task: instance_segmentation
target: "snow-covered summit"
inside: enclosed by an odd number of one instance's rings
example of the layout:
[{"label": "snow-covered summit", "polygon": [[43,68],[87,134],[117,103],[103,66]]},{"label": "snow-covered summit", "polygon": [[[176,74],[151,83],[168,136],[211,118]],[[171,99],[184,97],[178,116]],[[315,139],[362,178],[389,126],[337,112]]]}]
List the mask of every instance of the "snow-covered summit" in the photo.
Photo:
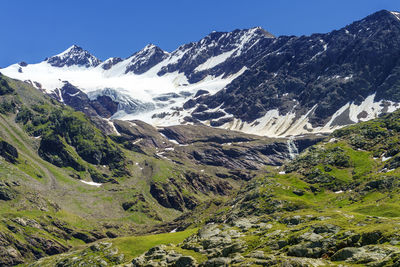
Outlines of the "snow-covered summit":
[{"label": "snow-covered summit", "polygon": [[[238,69],[224,68],[224,61],[229,59],[226,55],[217,59],[215,57],[226,51],[238,52],[245,47],[249,47],[257,42],[256,38],[265,38],[264,34],[259,34],[260,28],[246,30],[238,30],[233,33],[219,33],[219,37],[205,38],[197,42],[182,46],[170,53],[165,51],[153,44],[146,45],[143,49],[134,53],[125,60],[117,57],[110,58],[102,62],[87,51],[78,46],[74,45],[63,52],[36,64],[15,64],[3,69],[2,73],[13,78],[28,81],[32,84],[40,84],[38,88],[65,103],[64,98],[68,98],[68,103],[73,103],[72,97],[82,95],[70,92],[80,90],[92,101],[105,96],[118,104],[118,111],[114,114],[113,118],[141,119],[151,123],[156,117],[159,121],[159,114],[168,113],[179,108],[200,90],[213,94],[222,89],[246,70],[245,62],[241,62]],[[201,64],[202,74],[194,81],[189,80],[193,70]],[[162,121],[161,124],[179,124],[184,117],[180,116],[169,122]],[[65,85],[76,87],[76,90],[72,90]],[[202,64],[209,61],[206,65]]]},{"label": "snow-covered summit", "polygon": [[15,64],[1,70],[2,74],[28,82],[63,102],[89,114],[128,120],[136,119],[160,126],[188,123],[198,123],[257,134],[282,136],[315,132],[328,132],[345,125],[372,118],[400,107],[400,96],[395,94],[399,67],[395,58],[399,56],[400,25],[397,13],[382,10],[339,30],[324,34],[314,34],[310,36],[286,36],[276,37],[259,27],[229,32],[213,32],[198,41],[185,44],[169,53],[151,43],[125,59],[111,57],[102,63],[80,47],[73,46],[62,53],[38,64]]},{"label": "snow-covered summit", "polygon": [[400,12],[398,12],[392,11],[391,13],[399,20],[400,20]]},{"label": "snow-covered summit", "polygon": [[61,53],[51,57],[46,60],[51,66],[56,67],[62,67],[66,66],[68,67],[74,65],[88,67],[95,67],[99,65],[101,61],[87,51],[77,45],[73,45]]},{"label": "snow-covered summit", "polygon": [[186,52],[187,60],[192,61],[197,59],[201,61],[208,56],[214,56],[231,51],[233,56],[238,56],[255,45],[259,41],[265,38],[275,38],[274,36],[260,27],[256,27],[242,30],[238,29],[231,32],[222,32],[214,31],[202,39],[197,42],[184,45],[173,52],[172,55],[182,52]]},{"label": "snow-covered summit", "polygon": [[152,67],[164,60],[169,56],[169,53],[163,50],[157,46],[153,44],[148,44],[141,50],[135,53],[130,57],[126,60],[129,60],[129,64],[126,67],[125,73],[132,72],[136,74],[141,74],[147,71]]}]

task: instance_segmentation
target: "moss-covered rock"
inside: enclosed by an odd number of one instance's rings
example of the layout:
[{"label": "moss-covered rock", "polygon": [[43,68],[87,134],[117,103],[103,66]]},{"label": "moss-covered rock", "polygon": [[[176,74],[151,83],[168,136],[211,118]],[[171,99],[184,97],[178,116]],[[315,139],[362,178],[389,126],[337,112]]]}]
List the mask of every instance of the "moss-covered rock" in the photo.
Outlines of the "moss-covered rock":
[{"label": "moss-covered rock", "polygon": [[0,181],[0,200],[8,201],[13,199],[17,197],[18,193],[18,191],[16,190],[11,186],[7,183],[3,182]]},{"label": "moss-covered rock", "polygon": [[2,76],[0,73],[0,96],[13,93],[14,91],[14,90]]},{"label": "moss-covered rock", "polygon": [[11,163],[16,163],[17,161],[18,156],[18,152],[16,148],[10,144],[1,139],[0,140],[0,156],[2,156],[6,160]]}]

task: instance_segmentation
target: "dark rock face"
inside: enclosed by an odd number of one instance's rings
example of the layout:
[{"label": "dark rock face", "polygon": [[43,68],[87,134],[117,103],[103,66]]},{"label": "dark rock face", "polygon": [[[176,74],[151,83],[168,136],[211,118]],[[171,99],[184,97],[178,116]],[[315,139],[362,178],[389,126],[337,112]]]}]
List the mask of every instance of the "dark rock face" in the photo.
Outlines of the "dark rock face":
[{"label": "dark rock face", "polygon": [[99,96],[98,96],[96,100],[91,100],[91,105],[101,117],[105,117],[108,118],[112,116],[118,109],[118,103],[114,102],[109,96],[101,95]]},{"label": "dark rock face", "polygon": [[[0,266],[14,266],[23,263],[30,263],[42,257],[58,254],[66,252],[69,248],[59,242],[55,239],[50,237],[46,238],[38,234],[43,230],[47,231],[47,234],[53,234],[59,238],[70,239],[73,235],[80,239],[80,237],[86,236],[87,239],[91,236],[81,233],[83,235],[76,235],[76,233],[73,229],[69,228],[63,223],[54,221],[54,226],[57,228],[48,227],[47,223],[41,222],[40,223],[32,219],[18,217],[11,220],[3,219],[7,224],[8,229],[15,233],[17,233],[21,236],[17,239],[11,232],[5,231],[0,232]],[[26,227],[31,228],[36,228],[36,232],[30,232],[25,230]]]},{"label": "dark rock face", "polygon": [[140,51],[131,56],[131,64],[127,66],[125,73],[133,72],[135,74],[141,74],[145,72],[151,68],[165,59],[168,55],[169,54],[158,47],[154,45],[150,44]]},{"label": "dark rock face", "polygon": [[153,183],[150,188],[150,192],[153,197],[163,206],[167,208],[172,208],[181,211],[183,211],[184,208],[186,203],[184,201],[181,194],[176,190],[174,190],[167,185],[169,184],[165,184],[161,186],[155,183]]},{"label": "dark rock face", "polygon": [[[201,164],[213,166],[222,166],[234,170],[246,169],[249,170],[256,170],[262,168],[264,164],[273,165],[281,165],[285,160],[289,158],[289,148],[286,140],[280,139],[270,139],[222,129],[216,129],[204,126],[179,125],[175,126],[165,127],[159,130],[162,133],[169,139],[177,141],[180,144],[196,144],[196,148],[190,152],[190,158],[195,160]],[[299,152],[321,140],[322,138],[305,138],[296,139],[294,142]]]},{"label": "dark rock face", "polygon": [[110,69],[111,67],[122,61],[122,59],[118,57],[114,58],[112,58],[103,63],[102,66],[103,69],[106,70]]},{"label": "dark rock face", "polygon": [[17,161],[18,156],[18,152],[16,148],[10,144],[2,140],[0,140],[0,156],[1,156],[6,160],[11,163],[16,163]]},{"label": "dark rock face", "polygon": [[14,189],[12,185],[6,182],[4,182],[0,181],[0,200],[8,201],[13,199],[17,197],[18,192]]},{"label": "dark rock face", "polygon": [[213,178],[207,175],[202,175],[193,172],[189,172],[178,178],[170,178],[163,182],[152,182],[150,188],[151,195],[163,206],[167,208],[172,208],[183,212],[186,209],[193,210],[200,202],[192,196],[184,194],[185,189],[196,192],[200,192],[206,194],[213,193],[219,195],[227,195],[232,189],[231,185],[225,181]]},{"label": "dark rock face", "polygon": [[87,95],[79,89],[68,82],[65,82],[63,87],[56,92],[51,95],[58,100],[70,106],[79,111],[83,112],[89,116],[96,116],[98,115],[102,117],[107,118],[111,117],[118,109],[118,103],[112,100],[109,96],[105,95],[100,95],[94,100],[89,99]]},{"label": "dark rock face", "polygon": [[153,147],[162,148],[167,146],[166,142],[167,139],[160,135],[158,131],[152,126],[143,122],[139,121],[128,121],[114,120],[113,122],[116,129],[121,135],[120,139],[127,141],[132,141],[142,139],[141,144],[147,147]]},{"label": "dark rock face", "polygon": [[[225,78],[233,74],[243,73],[216,94],[210,94],[207,90],[200,88],[194,96],[188,96],[183,108],[187,110],[194,108],[189,115],[184,118],[184,122],[203,123],[216,127],[232,122],[234,118],[250,123],[264,116],[268,111],[277,110],[279,115],[294,114],[292,124],[281,128],[296,126],[296,122],[304,115],[314,129],[323,126],[343,126],[375,116],[371,111],[362,110],[350,118],[350,109],[346,110],[327,125],[334,114],[347,103],[359,104],[374,94],[374,101],[388,100],[382,103],[379,112],[387,112],[393,103],[388,101],[400,102],[400,95],[398,88],[400,84],[400,40],[400,21],[397,14],[382,10],[345,27],[325,34],[314,34],[310,36],[285,36],[275,37],[261,28],[256,28],[226,32],[213,32],[197,42],[187,43],[169,54],[155,45],[149,45],[124,61],[127,65],[123,71],[127,74],[143,74],[159,63],[164,62],[156,75],[161,76],[176,72],[184,75],[190,85],[211,76]],[[95,92],[112,99],[91,98],[90,104],[84,97],[70,99],[66,94],[64,102],[76,108],[80,108],[88,114],[96,114],[108,118],[118,110],[133,114],[148,112],[173,104],[178,92],[167,95],[158,95],[146,103],[133,99],[122,99],[125,95],[117,97],[105,87],[105,91]],[[63,53],[50,58],[46,61],[55,67],[76,66],[93,67],[99,65],[100,61],[81,48],[74,46]],[[100,66],[103,70],[110,70],[123,59],[111,58]],[[172,114],[183,106],[177,106],[167,112],[155,113],[154,118],[161,118]],[[306,125],[292,133],[311,131]],[[285,129],[279,129],[276,135],[286,135]],[[22,73],[25,65],[20,63]],[[181,86],[187,85],[185,80]],[[274,123],[274,117],[269,122]]]},{"label": "dark rock face", "polygon": [[194,127],[189,125],[181,125],[175,126],[165,127],[159,130],[168,138],[175,140],[181,144],[200,142],[213,142],[221,144],[225,143],[234,142],[246,142],[254,140],[254,136],[233,132],[221,129],[211,129],[205,126],[198,126]]},{"label": "dark rock face", "polygon": [[342,29],[325,34],[314,34],[310,36],[284,36],[276,38],[272,41],[268,40],[261,40],[255,46],[259,47],[260,55],[249,51],[251,57],[257,56],[258,61],[242,75],[235,80],[223,90],[214,95],[200,97],[193,103],[186,103],[186,107],[203,104],[210,108],[214,108],[222,104],[222,108],[227,112],[245,121],[250,122],[263,116],[268,110],[278,109],[281,115],[293,110],[299,115],[303,115],[316,105],[314,112],[310,116],[310,120],[313,126],[322,126],[341,107],[349,102],[361,103],[368,96],[376,92],[376,101],[383,99],[400,102],[400,95],[397,91],[400,74],[400,67],[398,57],[400,50],[400,21],[395,15],[387,11],[380,11]]},{"label": "dark rock face", "polygon": [[12,266],[20,264],[24,262],[24,259],[19,251],[12,247],[10,247],[0,246],[0,265],[3,266]]},{"label": "dark rock face", "polygon": [[54,56],[49,58],[47,61],[51,66],[56,67],[62,67],[66,66],[68,67],[74,65],[82,66],[87,67],[95,67],[101,63],[101,61],[92,55],[87,51],[78,46],[74,45],[64,52],[62,54]]},{"label": "dark rock face", "polygon": [[[252,28],[254,29],[242,30],[236,30],[232,32],[213,32],[198,42],[186,44],[180,47],[170,55],[172,56],[184,53],[184,54],[177,62],[168,65],[162,68],[158,75],[164,75],[165,73],[177,71],[183,73],[187,76],[190,83],[194,83],[200,81],[208,75],[213,75],[218,76],[223,75],[227,76],[237,72],[245,65],[251,64],[251,60],[247,60],[246,52],[253,49],[252,47],[254,43],[263,40],[270,42],[273,40],[273,35],[260,28]],[[227,60],[222,64],[210,69],[196,71],[196,68],[211,58],[228,52],[233,52],[237,53],[237,57],[231,60]],[[232,51],[241,46],[240,52]]]},{"label": "dark rock face", "polygon": [[214,166],[221,166],[232,169],[240,169],[255,170],[259,168],[265,161],[265,159],[259,156],[257,151],[246,150],[239,148],[228,148],[217,147],[213,148],[209,148],[204,150],[197,151],[193,151],[193,157],[202,164]]},{"label": "dark rock face", "polygon": [[105,119],[99,116],[94,116],[90,117],[90,119],[93,124],[104,133],[107,135],[115,134],[115,130],[112,124],[111,124]]},{"label": "dark rock face", "polygon": [[85,242],[85,243],[89,243],[93,242],[97,240],[95,237],[89,235],[89,234],[81,232],[73,232],[71,235],[75,238],[79,239]]},{"label": "dark rock face", "polygon": [[209,94],[209,91],[201,89],[200,90],[199,89],[195,95],[195,98],[202,95],[207,94]]},{"label": "dark rock face", "polygon": [[61,139],[58,135],[49,135],[42,138],[38,152],[39,156],[45,160],[59,167],[65,167],[70,166],[76,170],[81,171],[85,170],[85,167],[80,164],[77,159],[74,158],[69,152],[65,145]]},{"label": "dark rock face", "polygon": [[203,121],[214,119],[217,119],[226,115],[225,112],[221,111],[217,111],[215,112],[196,112],[192,113],[192,117],[198,120]]},{"label": "dark rock face", "polygon": [[44,252],[48,255],[54,255],[62,253],[67,251],[69,249],[68,248],[54,240],[45,239],[45,238],[37,236],[33,236],[28,238],[28,236],[26,239],[32,246],[42,248]]}]

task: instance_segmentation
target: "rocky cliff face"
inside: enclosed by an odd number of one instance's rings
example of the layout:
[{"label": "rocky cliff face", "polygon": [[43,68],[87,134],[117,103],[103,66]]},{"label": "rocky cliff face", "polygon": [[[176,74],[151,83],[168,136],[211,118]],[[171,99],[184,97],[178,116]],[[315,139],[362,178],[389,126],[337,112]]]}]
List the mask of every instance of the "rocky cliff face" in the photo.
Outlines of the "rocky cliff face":
[{"label": "rocky cliff face", "polygon": [[90,117],[99,116],[105,118],[110,118],[118,109],[118,103],[116,102],[110,97],[106,95],[99,95],[95,98],[91,99],[82,91],[68,82],[64,82],[63,86],[59,89],[55,90],[51,96],[63,103],[70,106],[76,110],[84,113]]},{"label": "rocky cliff face", "polygon": [[[349,124],[371,118],[374,103],[379,102],[374,113],[386,112],[397,107],[396,103],[400,101],[396,92],[398,88],[397,79],[399,66],[400,32],[400,21],[394,13],[381,11],[339,30],[326,34],[316,34],[309,36],[276,38],[271,44],[266,44],[258,61],[242,75],[221,91],[214,95],[201,97],[195,102],[199,105],[205,105],[210,108],[218,107],[234,118],[239,118],[244,122],[250,123],[263,117],[269,122],[275,118],[269,115],[272,110],[276,110],[277,119],[285,115],[294,125],[302,119],[308,121],[302,125],[310,130],[320,127],[327,126],[331,127]],[[281,129],[281,133],[291,128]]]},{"label": "rocky cliff face", "polygon": [[[291,140],[287,139],[274,139],[204,126],[181,125],[161,128],[156,128],[141,121],[128,121],[114,120],[115,129],[119,135],[113,138],[127,149],[146,155],[152,156],[157,159],[171,162],[177,166],[193,167],[193,169],[184,171],[176,169],[171,172],[164,170],[163,179],[158,178],[150,183],[150,194],[163,206],[181,211],[192,210],[203,202],[195,194],[227,196],[233,192],[235,183],[247,182],[253,178],[268,165],[273,166],[280,166],[294,155],[324,138],[311,136]],[[155,176],[158,167],[147,160],[141,168],[145,176]]]}]

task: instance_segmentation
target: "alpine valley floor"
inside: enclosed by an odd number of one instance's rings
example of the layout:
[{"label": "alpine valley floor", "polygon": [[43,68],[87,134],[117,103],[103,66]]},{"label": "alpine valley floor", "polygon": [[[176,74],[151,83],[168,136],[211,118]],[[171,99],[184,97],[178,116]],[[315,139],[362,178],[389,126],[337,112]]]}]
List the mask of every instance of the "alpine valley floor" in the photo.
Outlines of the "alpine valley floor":
[{"label": "alpine valley floor", "polygon": [[400,70],[400,13],[382,10],[333,32],[308,36],[274,36],[259,27],[229,32],[213,32],[197,42],[186,44],[169,53],[151,44],[126,59],[112,58],[102,62],[78,45],[36,64],[18,63],[0,70],[0,266],[127,266],[400,266]]},{"label": "alpine valley floor", "polygon": [[79,248],[67,253],[42,259],[29,266],[81,266],[87,264],[94,266],[118,265],[123,266],[301,266],[399,266],[400,262],[399,177],[400,169],[399,161],[400,111],[381,118],[338,130],[321,142],[309,148],[293,160],[281,167],[268,167],[233,194],[232,198],[226,201],[214,200],[205,206],[200,206],[175,220],[180,227],[170,233],[102,240]]},{"label": "alpine valley floor", "polygon": [[[0,259],[2,267],[20,264],[28,266],[214,266],[234,265],[241,266],[269,266],[273,265],[298,266],[396,266],[399,258],[399,196],[398,188],[399,162],[400,112],[395,112],[381,118],[343,128],[326,137],[311,136],[293,140],[272,139],[203,126],[177,126],[158,129],[139,121],[115,121],[116,134],[105,135],[84,115],[47,97],[28,84],[1,76],[1,164],[0,209],[2,216],[0,227]],[[290,161],[293,151],[293,144],[300,154]],[[99,118],[95,123],[106,127],[106,123]]]}]

